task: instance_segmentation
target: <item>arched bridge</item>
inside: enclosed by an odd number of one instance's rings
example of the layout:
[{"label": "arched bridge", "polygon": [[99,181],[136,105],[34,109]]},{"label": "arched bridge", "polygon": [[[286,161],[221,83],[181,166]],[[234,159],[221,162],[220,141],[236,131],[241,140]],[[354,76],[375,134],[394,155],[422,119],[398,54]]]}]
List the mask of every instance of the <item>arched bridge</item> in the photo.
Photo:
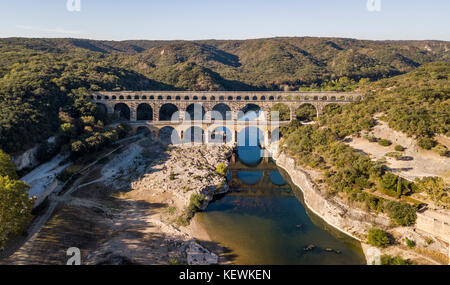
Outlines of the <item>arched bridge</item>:
[{"label": "arched bridge", "polygon": [[[250,126],[255,125],[264,133],[264,143],[270,143],[271,133],[275,132],[279,125],[287,124],[291,120],[296,119],[296,111],[305,104],[312,106],[319,117],[326,106],[332,104],[347,104],[363,98],[361,93],[347,92],[251,92],[215,91],[207,92],[175,91],[142,91],[136,92],[124,91],[122,92],[97,92],[90,95],[89,99],[107,114],[114,114],[123,120],[127,120],[135,128],[145,126],[158,135],[161,129],[169,127],[177,131],[181,142],[185,138],[184,134],[194,125],[201,129],[202,142],[211,142],[216,130],[222,126],[226,126],[229,132],[224,137],[222,142],[236,143],[237,139],[237,133]],[[270,112],[277,105],[282,105],[285,110],[289,110],[289,118],[282,121],[277,118],[271,117]],[[239,119],[249,110],[259,110],[263,115],[256,120],[244,121]],[[209,132],[205,137],[204,132]]]}]

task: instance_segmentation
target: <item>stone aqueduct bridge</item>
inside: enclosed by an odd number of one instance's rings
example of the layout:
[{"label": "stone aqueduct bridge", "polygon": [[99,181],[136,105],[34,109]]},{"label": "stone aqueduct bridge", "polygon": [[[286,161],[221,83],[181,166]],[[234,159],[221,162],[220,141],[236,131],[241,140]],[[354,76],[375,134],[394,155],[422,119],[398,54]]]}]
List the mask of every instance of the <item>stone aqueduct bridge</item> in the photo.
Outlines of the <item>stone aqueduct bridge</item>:
[{"label": "stone aqueduct bridge", "polygon": [[[264,133],[264,144],[270,143],[271,135],[279,125],[286,124],[290,121],[275,121],[270,119],[270,111],[273,106],[282,103],[290,109],[290,120],[296,119],[296,111],[301,105],[308,104],[314,106],[319,117],[323,112],[326,105],[333,104],[347,104],[362,98],[362,94],[358,93],[336,92],[274,92],[270,91],[258,92],[212,91],[199,92],[182,91],[124,91],[120,92],[97,92],[90,95],[89,99],[110,114],[116,114],[127,120],[136,129],[140,127],[146,127],[158,135],[161,129],[170,127],[176,130],[182,142],[186,131],[193,126],[201,128],[203,132],[208,134],[202,141],[212,142],[211,135],[219,127],[227,126],[233,138],[226,142],[235,143],[237,139],[237,133],[250,126],[256,126]],[[265,119],[260,119],[253,121],[238,121],[239,112],[245,111],[250,106],[257,107],[263,112]],[[201,109],[203,115],[199,118],[186,120],[186,113],[191,113],[196,106]],[[231,118],[216,117],[215,111],[220,110],[233,113]],[[178,114],[172,117],[173,113]]]}]

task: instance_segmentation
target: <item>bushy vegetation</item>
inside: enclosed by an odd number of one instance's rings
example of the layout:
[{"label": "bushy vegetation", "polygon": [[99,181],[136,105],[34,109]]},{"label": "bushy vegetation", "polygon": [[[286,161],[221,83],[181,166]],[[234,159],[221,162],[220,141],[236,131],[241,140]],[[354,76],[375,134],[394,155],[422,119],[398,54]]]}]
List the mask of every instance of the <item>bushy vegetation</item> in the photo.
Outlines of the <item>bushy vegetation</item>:
[{"label": "bushy vegetation", "polygon": [[409,226],[414,225],[417,217],[416,213],[417,209],[413,206],[406,203],[402,203],[391,201],[385,203],[384,208],[384,212],[386,212],[389,217],[391,221],[394,225],[405,226]]},{"label": "bushy vegetation", "polygon": [[32,218],[31,211],[34,203],[33,200],[28,198],[28,194],[29,186],[23,182],[18,180],[17,174],[15,169],[15,165],[10,161],[10,157],[0,150],[0,250],[5,246],[9,239],[13,238],[23,233],[26,227]]},{"label": "bushy vegetation", "polygon": [[[83,99],[83,95],[100,90],[281,90],[327,90],[348,91],[362,86],[372,90],[368,82],[410,71],[425,63],[444,59],[449,53],[435,42],[426,42],[432,51],[423,50],[416,42],[357,41],[349,39],[327,38],[281,38],[240,41],[219,41],[175,42],[159,41],[108,42],[74,39],[32,39],[13,38],[0,40],[0,148],[10,154],[24,150],[49,137],[58,131],[62,123],[57,115],[61,111],[68,112],[74,118],[98,115],[93,106]],[[398,106],[387,115],[390,123],[397,128],[425,136],[449,131],[443,115],[438,118],[435,114],[449,109],[446,100],[445,85],[448,81],[444,70],[430,74],[422,70],[407,82],[418,82],[416,90],[405,92],[405,85],[387,81],[378,84],[380,92],[391,93],[401,92],[402,96],[397,99],[390,98],[387,107]],[[312,110],[298,114],[300,118],[312,120],[316,113]],[[347,119],[362,119],[354,123],[371,124],[368,120],[352,116]],[[421,77],[433,76],[433,81],[425,84]],[[386,92],[390,84],[399,87]],[[67,125],[63,128],[69,133],[72,126]],[[431,104],[421,104],[426,100]],[[376,108],[384,108],[382,103]]]},{"label": "bushy vegetation", "polygon": [[216,170],[217,174],[219,174],[221,176],[225,177],[227,174],[227,166],[223,163],[221,163],[217,165]]},{"label": "bushy vegetation", "polygon": [[385,146],[386,147],[391,145],[392,143],[392,142],[386,139],[380,139],[379,141],[378,139],[378,144],[382,146]]},{"label": "bushy vegetation", "polygon": [[391,241],[389,236],[388,233],[378,228],[373,228],[368,231],[367,239],[367,243],[373,246],[384,248],[390,245]]},{"label": "bushy vegetation", "polygon": [[446,207],[450,207],[450,191],[449,187],[445,183],[443,179],[439,177],[425,177],[421,179],[416,179],[417,188],[418,188],[417,192],[425,192],[432,201],[436,203]]},{"label": "bushy vegetation", "polygon": [[382,255],[381,258],[381,265],[415,265],[413,264],[415,263],[408,259],[406,260],[404,259],[400,256],[393,257],[390,255]]}]

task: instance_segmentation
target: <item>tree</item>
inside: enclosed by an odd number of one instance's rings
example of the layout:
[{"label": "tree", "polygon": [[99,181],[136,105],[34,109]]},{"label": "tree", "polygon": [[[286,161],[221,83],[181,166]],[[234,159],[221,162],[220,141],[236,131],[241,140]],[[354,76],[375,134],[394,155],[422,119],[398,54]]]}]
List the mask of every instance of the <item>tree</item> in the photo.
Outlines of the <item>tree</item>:
[{"label": "tree", "polygon": [[367,238],[367,241],[370,245],[383,248],[387,247],[391,242],[389,237],[387,233],[384,231],[378,228],[373,228],[369,230]]},{"label": "tree", "polygon": [[416,208],[406,203],[402,203],[391,201],[385,203],[384,207],[384,212],[386,212],[391,221],[392,224],[396,225],[405,226],[409,226],[414,225],[417,217]]},{"label": "tree", "polygon": [[31,211],[33,206],[33,200],[28,198],[28,192],[29,186],[21,181],[13,180],[6,176],[0,176],[0,248],[4,247],[8,239],[17,235],[21,234],[25,227],[32,219]]},{"label": "tree", "polygon": [[2,151],[1,149],[0,152],[0,176],[6,176],[10,178],[11,179],[18,179],[16,171],[16,167],[14,163],[10,160],[10,156]]}]

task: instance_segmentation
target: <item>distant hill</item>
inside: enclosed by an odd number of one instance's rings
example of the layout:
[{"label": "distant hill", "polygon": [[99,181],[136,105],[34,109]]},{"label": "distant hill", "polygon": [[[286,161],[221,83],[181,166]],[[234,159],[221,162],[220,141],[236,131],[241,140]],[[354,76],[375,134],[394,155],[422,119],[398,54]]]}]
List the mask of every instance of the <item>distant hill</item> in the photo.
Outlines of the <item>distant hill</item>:
[{"label": "distant hill", "polygon": [[367,82],[402,74],[411,71],[426,63],[440,61],[449,61],[450,42],[438,41],[372,41],[338,38],[321,38],[304,37],[300,38],[276,38],[244,40],[160,41],[100,41],[80,39],[46,39],[8,38],[0,39],[0,148],[11,154],[29,147],[56,132],[59,126],[58,111],[63,110],[77,116],[84,112],[86,103],[80,99],[80,95],[99,90],[281,90],[315,89],[350,90],[362,79]]}]

